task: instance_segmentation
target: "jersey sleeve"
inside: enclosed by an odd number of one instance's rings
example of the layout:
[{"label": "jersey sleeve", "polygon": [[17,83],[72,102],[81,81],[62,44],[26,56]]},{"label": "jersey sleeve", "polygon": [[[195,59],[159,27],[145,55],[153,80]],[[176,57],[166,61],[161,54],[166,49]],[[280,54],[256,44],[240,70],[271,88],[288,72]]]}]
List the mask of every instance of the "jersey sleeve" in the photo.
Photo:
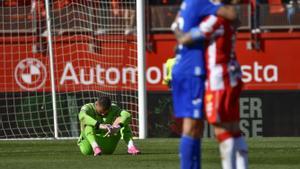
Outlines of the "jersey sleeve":
[{"label": "jersey sleeve", "polygon": [[112,107],[113,111],[117,113],[115,114],[119,117],[121,117],[121,123],[125,125],[129,123],[131,120],[131,115],[128,111],[124,110],[123,110],[119,107],[117,105],[113,104]]},{"label": "jersey sleeve", "polygon": [[181,31],[185,32],[189,32],[191,28],[195,27],[199,22],[199,19],[196,13],[198,9],[195,5],[196,4],[188,3],[183,2],[182,6],[181,4],[181,9],[179,14],[179,18],[178,20],[180,27]]},{"label": "jersey sleeve", "polygon": [[218,3],[213,3],[209,0],[198,0],[196,1],[184,2],[181,7],[180,13],[179,22],[180,27],[183,32],[188,32],[194,27],[200,23],[204,17],[206,17],[210,15],[217,15],[217,12],[221,6],[224,6],[222,4]]},{"label": "jersey sleeve", "polygon": [[80,122],[84,124],[84,125],[95,126],[97,124],[97,120],[96,120],[92,117],[90,117],[92,116],[88,113],[93,110],[89,110],[92,108],[90,108],[86,105],[84,105],[81,109],[78,117],[79,117]]},{"label": "jersey sleeve", "polygon": [[199,10],[199,14],[201,18],[209,15],[217,15],[217,12],[222,5],[223,7],[223,4],[219,3],[214,3],[210,0],[204,0],[202,1],[203,5],[202,4],[203,8],[202,10]]},{"label": "jersey sleeve", "polygon": [[206,39],[212,38],[211,37],[216,31],[216,30],[220,28],[224,21],[225,20],[221,18],[214,15],[211,15],[207,17],[201,22],[199,27],[201,32],[203,33]]},{"label": "jersey sleeve", "polygon": [[131,113],[127,112],[129,111],[123,110],[122,110],[120,114],[121,119],[121,123],[125,125],[128,125],[126,124],[130,123],[131,119]]}]

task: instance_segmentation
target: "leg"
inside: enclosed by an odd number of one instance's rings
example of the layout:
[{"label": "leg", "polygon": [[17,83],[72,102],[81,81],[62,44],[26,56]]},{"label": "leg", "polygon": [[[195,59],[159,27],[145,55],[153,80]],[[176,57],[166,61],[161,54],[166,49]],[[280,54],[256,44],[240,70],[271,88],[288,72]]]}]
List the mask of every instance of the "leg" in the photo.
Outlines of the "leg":
[{"label": "leg", "polygon": [[78,145],[82,154],[85,155],[91,155],[93,154],[93,150],[89,142],[87,141],[89,140],[83,139],[85,140],[80,140],[78,143]]},{"label": "leg", "polygon": [[174,75],[172,80],[173,96],[173,100],[176,117],[183,118],[183,129],[180,146],[180,153],[181,169],[197,169],[201,168],[201,139],[203,131],[203,120],[201,120],[203,117],[203,107],[202,103],[204,91],[204,78],[194,76],[183,79]]},{"label": "leg", "polygon": [[[206,91],[206,111],[207,121],[214,126],[216,138],[217,138],[219,142],[219,146],[221,157],[222,169],[243,169],[247,168],[247,153],[247,148],[245,140],[243,139],[239,125],[240,118],[239,105],[239,98],[242,86],[242,84],[239,84],[235,87],[227,87],[226,89],[218,90],[211,90],[208,85],[208,89]],[[245,167],[240,167],[242,163]],[[243,152],[242,157],[240,152]]]},{"label": "leg", "polygon": [[98,144],[96,140],[96,133],[93,127],[89,126],[85,126],[83,133],[83,138],[88,141],[92,148],[93,148],[94,154],[95,156],[101,154],[101,151]]},{"label": "leg", "polygon": [[243,136],[239,136],[241,137],[235,138],[236,153],[236,163],[237,169],[248,169],[248,147],[244,137]]},{"label": "leg", "polygon": [[97,135],[96,139],[100,146],[103,154],[112,154],[115,150],[121,137],[121,135],[119,134],[115,135],[113,135],[109,137],[105,137],[102,135]]},{"label": "leg", "polygon": [[234,141],[235,137],[239,137],[240,135],[240,131],[238,125],[239,125],[237,121],[236,123],[226,123],[214,124],[215,132],[215,134],[219,142],[219,146],[221,157],[222,168],[225,169],[236,169],[236,152],[235,145]]},{"label": "leg", "polygon": [[[115,150],[120,139],[120,134],[115,135],[108,137],[104,137],[104,135],[100,134],[96,134],[96,131],[90,126],[86,126],[84,130],[83,141],[80,142],[84,142],[85,147],[83,147],[82,151],[87,151],[86,144],[88,144],[92,150],[93,149],[95,152],[95,149],[101,147],[101,153],[106,154],[112,154]],[[99,154],[94,154],[97,155]]]},{"label": "leg", "polygon": [[[127,145],[131,139],[132,141],[132,132],[130,127],[129,124],[131,120],[131,118],[128,118],[124,123],[124,128],[123,126],[120,130],[121,137],[126,143]],[[121,117],[117,117],[113,123],[113,126],[119,125],[121,121]]]},{"label": "leg", "polygon": [[239,126],[239,122],[234,122],[230,123],[226,123],[216,124],[215,127],[215,133],[219,142],[221,155],[222,159],[222,163],[223,169],[247,169],[248,167],[248,148],[246,142],[244,138],[241,134]]},{"label": "leg", "polygon": [[127,146],[131,140],[132,142],[133,135],[132,137],[132,132],[130,127],[128,124],[126,125],[122,128],[121,128],[120,132],[122,139],[126,142]]},{"label": "leg", "polygon": [[141,153],[139,149],[134,145],[132,132],[130,127],[129,124],[126,124],[122,129],[121,127],[120,133],[122,138],[126,143],[128,148],[127,153],[132,155],[136,155]]},{"label": "leg", "polygon": [[184,169],[198,169],[201,167],[200,164],[200,155],[201,155],[200,151],[201,143],[200,138],[202,137],[203,129],[203,121],[189,118],[184,118],[183,123],[183,131],[181,139],[180,148],[181,168]]},{"label": "leg", "polygon": [[200,139],[202,137],[203,133],[203,120],[188,118],[184,118],[183,123],[183,132],[182,134],[193,138],[197,138]]},{"label": "leg", "polygon": [[[123,126],[120,130],[121,138],[125,141],[128,146],[128,148],[132,146],[134,146],[133,143],[133,139],[132,139],[133,137],[131,129],[129,125],[129,124],[131,120],[131,118],[128,118],[124,123],[124,128]],[[121,121],[121,117],[117,117],[113,124],[113,126],[114,126],[118,125]]]},{"label": "leg", "polygon": [[84,135],[83,137],[88,140],[88,141],[92,146],[96,141],[96,134],[94,128],[90,126],[86,126],[84,129]]}]

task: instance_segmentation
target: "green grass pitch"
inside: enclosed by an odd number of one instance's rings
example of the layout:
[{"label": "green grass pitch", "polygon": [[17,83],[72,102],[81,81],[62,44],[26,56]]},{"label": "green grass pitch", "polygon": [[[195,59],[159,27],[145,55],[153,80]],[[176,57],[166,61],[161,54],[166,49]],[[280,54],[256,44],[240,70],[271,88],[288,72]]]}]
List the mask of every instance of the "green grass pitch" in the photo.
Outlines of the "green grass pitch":
[{"label": "green grass pitch", "polygon": [[[0,169],[175,169],[179,168],[179,162],[177,152],[179,139],[148,139],[135,141],[143,153],[138,156],[131,156],[126,154],[125,144],[121,141],[114,155],[106,155],[95,157],[87,157],[80,154],[75,140],[29,141],[0,141]],[[248,139],[250,150],[250,169],[300,169],[300,138],[259,138],[255,139]],[[203,152],[202,165],[203,169],[220,169],[219,155],[217,145],[215,141],[211,139],[204,139],[203,144]]]}]

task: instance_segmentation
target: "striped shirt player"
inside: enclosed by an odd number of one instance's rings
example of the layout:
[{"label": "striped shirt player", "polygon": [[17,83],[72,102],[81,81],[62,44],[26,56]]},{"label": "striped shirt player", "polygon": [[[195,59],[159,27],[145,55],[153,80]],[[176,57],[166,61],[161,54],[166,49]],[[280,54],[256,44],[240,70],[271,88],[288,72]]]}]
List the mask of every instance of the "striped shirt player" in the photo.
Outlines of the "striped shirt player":
[{"label": "striped shirt player", "polygon": [[206,68],[205,97],[204,101],[206,118],[210,124],[214,125],[214,132],[219,143],[219,146],[221,157],[222,168],[231,169],[235,168],[238,169],[248,169],[248,147],[241,133],[239,125],[239,97],[242,86],[240,67],[234,54],[235,31],[230,22],[225,20],[222,18],[211,15],[203,19],[203,20],[200,24],[193,28],[187,33],[181,34],[180,42],[183,44],[189,44],[193,43],[198,39],[206,39],[205,50],[205,64]]},{"label": "striped shirt player", "polygon": [[206,85],[205,100],[205,111],[208,122],[212,124],[218,123],[231,122],[239,121],[240,117],[239,112],[239,96],[241,92],[242,87],[241,74],[240,67],[237,61],[234,50],[235,46],[235,38],[236,40],[235,30],[229,21],[217,16],[210,15],[201,22],[200,28],[204,34],[207,39],[210,39],[206,43],[206,50],[205,59],[207,75]]},{"label": "striped shirt player", "polygon": [[221,157],[222,168],[233,169],[233,168],[240,169],[248,169],[248,147],[239,127],[240,116],[239,111],[239,98],[243,84],[241,78],[242,74],[235,54],[235,43],[236,37],[235,30],[229,21],[212,15],[205,18],[200,25],[200,30],[207,39],[205,47],[206,51],[205,57],[205,61],[207,74],[205,96],[204,102],[207,121],[211,124],[215,126],[215,134],[218,141]]}]

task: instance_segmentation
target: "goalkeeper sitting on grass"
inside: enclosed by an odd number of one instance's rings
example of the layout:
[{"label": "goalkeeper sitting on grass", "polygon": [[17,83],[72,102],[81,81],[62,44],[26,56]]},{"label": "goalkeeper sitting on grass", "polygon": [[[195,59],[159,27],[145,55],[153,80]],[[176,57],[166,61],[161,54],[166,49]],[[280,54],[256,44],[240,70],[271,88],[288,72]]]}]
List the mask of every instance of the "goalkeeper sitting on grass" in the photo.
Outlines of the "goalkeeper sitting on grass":
[{"label": "goalkeeper sitting on grass", "polygon": [[141,152],[134,146],[132,138],[132,133],[129,124],[131,120],[131,114],[128,112],[119,108],[117,105],[111,103],[110,97],[99,97],[95,103],[90,103],[83,106],[79,114],[80,125],[81,129],[81,133],[80,137],[78,141],[78,145],[80,149],[82,154],[87,155],[92,155],[94,152],[94,156],[105,154],[112,154],[116,148],[118,143],[121,138],[125,141],[128,146],[128,154],[136,155]]}]

